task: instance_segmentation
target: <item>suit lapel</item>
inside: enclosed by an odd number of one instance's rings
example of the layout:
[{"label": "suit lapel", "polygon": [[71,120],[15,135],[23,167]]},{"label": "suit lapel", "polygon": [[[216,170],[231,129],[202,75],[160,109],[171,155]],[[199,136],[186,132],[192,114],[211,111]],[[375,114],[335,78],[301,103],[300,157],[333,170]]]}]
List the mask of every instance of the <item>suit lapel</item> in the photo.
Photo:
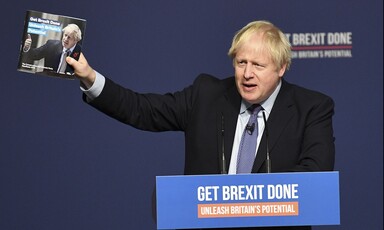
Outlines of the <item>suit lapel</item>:
[{"label": "suit lapel", "polygon": [[76,44],[75,47],[71,53],[70,56],[75,59],[78,60],[80,55],[81,50],[81,46],[78,44]]},{"label": "suit lapel", "polygon": [[[274,104],[267,122],[268,122],[269,140],[268,139],[269,150],[270,156],[273,155],[273,149],[286,126],[292,118],[294,114],[293,105],[293,101],[291,100],[290,85],[283,80],[282,86]],[[252,172],[258,172],[265,161],[266,157],[267,147],[266,132],[264,132],[262,137],[258,151],[253,168]]]},{"label": "suit lapel", "polygon": [[[222,146],[224,143],[224,149],[226,164],[226,169],[228,172],[230,162],[233,144],[236,127],[239,112],[240,108],[241,98],[238,92],[234,82],[232,82],[230,87],[226,91],[223,98],[218,102],[217,126],[219,141],[218,141],[220,152],[222,157]],[[222,138],[222,133],[224,129],[224,141]]]}]

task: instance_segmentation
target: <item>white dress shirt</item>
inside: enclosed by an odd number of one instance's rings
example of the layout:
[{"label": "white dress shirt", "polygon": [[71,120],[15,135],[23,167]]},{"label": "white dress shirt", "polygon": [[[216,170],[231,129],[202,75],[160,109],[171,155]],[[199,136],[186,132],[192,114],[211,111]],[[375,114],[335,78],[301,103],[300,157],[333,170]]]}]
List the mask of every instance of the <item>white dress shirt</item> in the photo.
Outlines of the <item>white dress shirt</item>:
[{"label": "white dress shirt", "polygon": [[[251,105],[244,101],[242,101],[238,118],[237,123],[234,139],[229,169],[227,174],[236,174],[237,162],[239,148],[243,132],[247,124],[251,114],[247,109]],[[268,120],[269,115],[271,111],[276,98],[281,87],[281,80],[278,85],[270,97],[265,101],[260,104],[263,108],[265,112],[266,119]],[[262,115],[263,111],[261,110],[258,114],[257,118],[258,126],[259,133],[257,139],[257,143],[255,151],[255,158],[257,153],[257,152],[262,136],[265,127],[264,120]]]}]

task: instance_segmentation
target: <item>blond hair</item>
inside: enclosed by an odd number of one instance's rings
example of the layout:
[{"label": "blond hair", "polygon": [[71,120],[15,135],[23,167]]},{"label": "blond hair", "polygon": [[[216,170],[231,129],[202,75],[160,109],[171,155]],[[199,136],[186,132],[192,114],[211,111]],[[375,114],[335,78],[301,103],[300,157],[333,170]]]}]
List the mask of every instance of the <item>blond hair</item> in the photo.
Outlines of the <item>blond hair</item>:
[{"label": "blond hair", "polygon": [[287,69],[289,69],[291,62],[291,46],[287,38],[282,31],[271,23],[267,21],[253,21],[244,27],[236,33],[233,39],[232,44],[227,54],[233,59],[234,59],[241,45],[245,42],[249,40],[252,35],[259,33],[261,34],[266,45],[266,49],[269,53],[273,62],[274,62],[278,69],[281,69],[285,64]]},{"label": "blond hair", "polygon": [[82,33],[79,27],[75,24],[69,24],[61,31],[66,32],[70,33],[68,34],[73,34],[74,37],[77,42],[81,40],[82,38]]}]

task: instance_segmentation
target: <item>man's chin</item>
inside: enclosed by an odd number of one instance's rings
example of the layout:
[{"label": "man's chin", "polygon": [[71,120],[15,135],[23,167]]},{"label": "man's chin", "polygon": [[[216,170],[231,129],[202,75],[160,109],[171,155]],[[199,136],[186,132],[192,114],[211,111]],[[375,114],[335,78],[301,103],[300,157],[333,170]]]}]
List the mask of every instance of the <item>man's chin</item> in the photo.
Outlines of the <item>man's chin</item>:
[{"label": "man's chin", "polygon": [[256,104],[260,103],[260,98],[253,94],[249,93],[244,93],[244,91],[241,95],[243,100],[251,104]]},{"label": "man's chin", "polygon": [[246,97],[242,97],[243,100],[251,104],[256,104],[257,102],[258,101],[253,98]]}]

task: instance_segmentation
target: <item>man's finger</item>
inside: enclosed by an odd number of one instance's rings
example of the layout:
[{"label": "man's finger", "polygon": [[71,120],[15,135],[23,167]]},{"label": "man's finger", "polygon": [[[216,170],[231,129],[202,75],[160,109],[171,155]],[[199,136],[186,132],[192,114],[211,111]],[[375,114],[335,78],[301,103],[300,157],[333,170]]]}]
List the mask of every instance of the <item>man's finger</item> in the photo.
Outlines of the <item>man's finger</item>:
[{"label": "man's finger", "polygon": [[77,61],[73,58],[69,56],[67,57],[66,58],[66,62],[75,68],[76,68],[76,65],[78,65],[78,61]]}]

